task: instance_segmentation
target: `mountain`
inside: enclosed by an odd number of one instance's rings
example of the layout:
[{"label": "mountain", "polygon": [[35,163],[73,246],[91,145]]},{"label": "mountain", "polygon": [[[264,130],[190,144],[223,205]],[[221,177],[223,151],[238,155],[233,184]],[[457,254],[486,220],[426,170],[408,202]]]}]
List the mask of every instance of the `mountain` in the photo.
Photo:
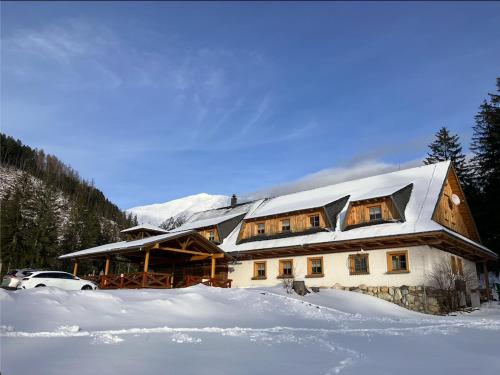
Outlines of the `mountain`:
[{"label": "mountain", "polygon": [[196,212],[227,206],[230,204],[230,197],[222,195],[212,195],[204,193],[188,196],[163,203],[134,207],[126,210],[127,214],[136,215],[138,223],[142,224],[146,223],[158,226],[165,222],[179,220],[184,221]]}]

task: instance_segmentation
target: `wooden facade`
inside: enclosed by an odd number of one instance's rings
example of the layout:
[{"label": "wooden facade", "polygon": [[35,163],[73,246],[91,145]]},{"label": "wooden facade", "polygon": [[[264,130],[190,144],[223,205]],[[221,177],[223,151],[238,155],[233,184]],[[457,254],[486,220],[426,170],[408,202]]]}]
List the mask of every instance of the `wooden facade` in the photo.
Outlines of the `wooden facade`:
[{"label": "wooden facade", "polygon": [[[442,189],[440,197],[433,216],[433,220],[446,227],[468,238],[480,243],[480,239],[471,213],[460,185],[456,174],[453,169],[450,169],[446,180]],[[452,200],[452,195],[454,194],[460,198],[460,205],[456,205]]]},{"label": "wooden facade", "polygon": [[401,218],[394,205],[390,197],[382,198],[351,202],[345,220],[345,227],[347,227],[365,224],[370,222],[370,208],[375,207],[380,207],[382,216],[379,220],[384,221],[400,220]]},{"label": "wooden facade", "polygon": [[[217,226],[214,226],[210,227],[198,229],[197,228],[197,232],[208,240],[213,242],[220,243],[221,241]],[[212,236],[213,234],[213,238],[211,238]]]},{"label": "wooden facade", "polygon": [[[289,220],[290,226],[290,230],[286,232],[297,233],[304,232],[313,228],[311,225],[311,217],[317,216],[319,219],[319,228],[324,228],[328,227],[328,223],[324,209],[317,208],[317,209],[294,212],[268,217],[245,220],[240,231],[239,240],[242,240],[260,236],[260,235],[271,236],[283,233],[282,228],[282,220]],[[264,233],[258,233],[258,224],[264,224]]]}]

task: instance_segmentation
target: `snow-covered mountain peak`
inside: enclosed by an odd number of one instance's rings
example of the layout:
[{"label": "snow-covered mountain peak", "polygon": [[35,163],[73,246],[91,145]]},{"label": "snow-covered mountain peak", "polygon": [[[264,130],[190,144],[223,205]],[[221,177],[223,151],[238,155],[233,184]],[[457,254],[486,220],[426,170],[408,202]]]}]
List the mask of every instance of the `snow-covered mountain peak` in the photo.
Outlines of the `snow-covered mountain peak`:
[{"label": "snow-covered mountain peak", "polygon": [[148,205],[135,207],[126,210],[127,213],[131,213],[138,216],[137,217],[139,224],[147,223],[158,226],[166,220],[181,216],[188,217],[195,212],[207,210],[226,206],[230,204],[230,197],[222,195],[212,195],[204,193],[199,193],[201,194],[192,195],[166,202],[162,203]]}]

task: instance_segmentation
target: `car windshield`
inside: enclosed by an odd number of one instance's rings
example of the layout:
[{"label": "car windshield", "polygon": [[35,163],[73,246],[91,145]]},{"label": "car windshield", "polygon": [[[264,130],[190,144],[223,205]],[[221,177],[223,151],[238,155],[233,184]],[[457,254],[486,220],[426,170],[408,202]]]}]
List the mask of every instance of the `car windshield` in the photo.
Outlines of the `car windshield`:
[{"label": "car windshield", "polygon": [[11,270],[9,271],[8,271],[6,275],[11,276],[13,276],[19,271],[15,270]]}]

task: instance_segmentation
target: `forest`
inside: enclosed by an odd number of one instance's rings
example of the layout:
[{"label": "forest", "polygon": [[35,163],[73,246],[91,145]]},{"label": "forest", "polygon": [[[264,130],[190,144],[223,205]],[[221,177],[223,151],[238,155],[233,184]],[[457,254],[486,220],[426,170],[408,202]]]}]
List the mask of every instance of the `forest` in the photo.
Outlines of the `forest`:
[{"label": "forest", "polygon": [[138,224],[134,216],[127,215],[105,197],[103,193],[90,183],[81,178],[77,172],[54,156],[47,154],[42,150],[34,149],[7,135],[0,133],[0,150],[2,190],[0,228],[0,247],[2,258],[2,274],[11,268],[27,267],[40,268],[58,268],[69,269],[68,265],[57,260],[59,255],[119,240],[119,230]]}]

